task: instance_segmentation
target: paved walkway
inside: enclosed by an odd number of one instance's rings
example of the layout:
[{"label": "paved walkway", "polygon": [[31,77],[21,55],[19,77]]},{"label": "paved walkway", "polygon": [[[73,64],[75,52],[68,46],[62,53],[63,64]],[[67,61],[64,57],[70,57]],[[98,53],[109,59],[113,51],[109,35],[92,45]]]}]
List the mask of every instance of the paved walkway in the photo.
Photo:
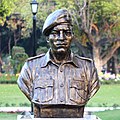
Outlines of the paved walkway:
[{"label": "paved walkway", "polygon": [[[29,107],[0,107],[0,112],[20,112],[27,111],[31,111],[31,108]],[[95,112],[109,110],[120,109],[120,107],[115,107],[117,108],[111,107],[85,107],[85,112]]]}]

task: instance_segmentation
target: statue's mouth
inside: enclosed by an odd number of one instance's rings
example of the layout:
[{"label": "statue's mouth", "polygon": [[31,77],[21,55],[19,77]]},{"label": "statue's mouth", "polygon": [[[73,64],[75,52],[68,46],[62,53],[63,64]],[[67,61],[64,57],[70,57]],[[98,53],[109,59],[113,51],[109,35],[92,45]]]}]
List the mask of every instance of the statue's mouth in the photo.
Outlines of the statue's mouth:
[{"label": "statue's mouth", "polygon": [[67,45],[67,43],[59,43],[55,45],[58,47],[66,47]]}]

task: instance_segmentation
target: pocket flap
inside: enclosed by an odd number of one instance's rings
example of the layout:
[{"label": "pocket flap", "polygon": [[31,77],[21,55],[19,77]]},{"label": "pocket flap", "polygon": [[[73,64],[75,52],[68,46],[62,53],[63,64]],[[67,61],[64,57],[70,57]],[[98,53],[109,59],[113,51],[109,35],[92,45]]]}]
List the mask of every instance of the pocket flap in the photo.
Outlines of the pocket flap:
[{"label": "pocket flap", "polygon": [[71,81],[70,84],[70,88],[75,88],[79,90],[84,89],[85,86],[84,81]]},{"label": "pocket flap", "polygon": [[53,87],[54,81],[52,80],[38,80],[35,86],[35,90],[37,88],[42,88]]}]

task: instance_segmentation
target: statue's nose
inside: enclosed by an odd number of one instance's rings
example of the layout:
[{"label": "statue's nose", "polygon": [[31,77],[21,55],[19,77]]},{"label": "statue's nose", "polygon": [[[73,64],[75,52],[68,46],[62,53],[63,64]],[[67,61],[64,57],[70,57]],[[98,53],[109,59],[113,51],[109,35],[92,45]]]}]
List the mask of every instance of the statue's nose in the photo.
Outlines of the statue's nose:
[{"label": "statue's nose", "polygon": [[62,40],[64,40],[64,32],[62,31],[60,31],[59,35],[59,39]]}]

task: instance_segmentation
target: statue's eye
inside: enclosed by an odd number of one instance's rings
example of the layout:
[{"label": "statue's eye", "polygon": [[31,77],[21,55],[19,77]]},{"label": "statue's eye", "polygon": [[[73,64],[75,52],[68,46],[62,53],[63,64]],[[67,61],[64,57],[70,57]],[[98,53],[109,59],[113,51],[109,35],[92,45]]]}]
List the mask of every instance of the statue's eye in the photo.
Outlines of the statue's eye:
[{"label": "statue's eye", "polygon": [[51,34],[52,35],[55,37],[59,34],[58,33],[57,31],[52,31]]},{"label": "statue's eye", "polygon": [[64,32],[67,37],[71,36],[72,34],[72,32],[70,31],[66,31]]},{"label": "statue's eye", "polygon": [[61,31],[53,31],[52,30],[51,35],[55,37],[60,37],[58,36],[63,35],[65,37],[70,37],[72,35],[72,31],[68,30],[63,30]]}]

